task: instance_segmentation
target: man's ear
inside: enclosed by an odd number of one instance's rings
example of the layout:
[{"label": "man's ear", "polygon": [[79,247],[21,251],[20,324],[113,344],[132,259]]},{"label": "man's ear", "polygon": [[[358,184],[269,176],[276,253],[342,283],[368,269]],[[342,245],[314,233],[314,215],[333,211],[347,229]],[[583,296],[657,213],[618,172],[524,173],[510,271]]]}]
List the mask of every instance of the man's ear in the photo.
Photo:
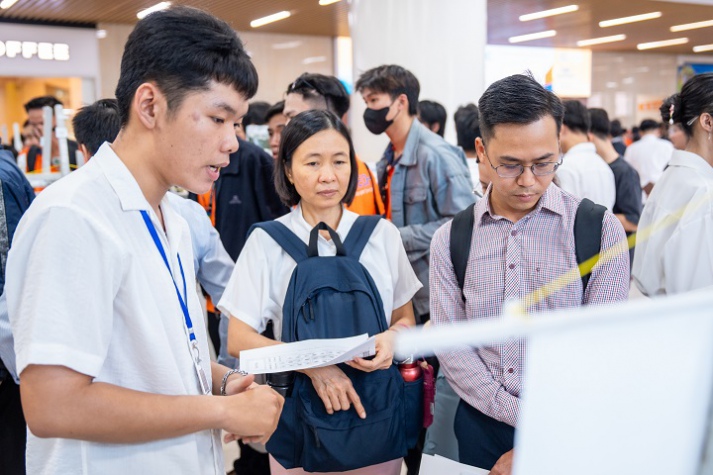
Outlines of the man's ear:
[{"label": "man's ear", "polygon": [[408,110],[409,105],[409,101],[407,95],[402,93],[398,96],[397,101],[399,104],[404,110]]},{"label": "man's ear", "polygon": [[167,109],[167,105],[165,97],[154,83],[148,82],[140,85],[135,92],[132,103],[130,115],[134,115],[139,122],[147,129],[152,129],[156,127],[158,118],[165,114]]},{"label": "man's ear", "polygon": [[434,123],[430,125],[430,130],[435,133],[438,134],[440,130],[440,125],[438,122],[434,122]]},{"label": "man's ear", "polygon": [[89,160],[92,156],[89,152],[88,149],[85,144],[82,143],[78,145],[79,151],[83,154],[85,162]]},{"label": "man's ear", "polygon": [[485,157],[485,150],[484,143],[481,137],[477,137],[475,140],[475,148],[478,159],[479,160],[485,163],[486,158]]}]

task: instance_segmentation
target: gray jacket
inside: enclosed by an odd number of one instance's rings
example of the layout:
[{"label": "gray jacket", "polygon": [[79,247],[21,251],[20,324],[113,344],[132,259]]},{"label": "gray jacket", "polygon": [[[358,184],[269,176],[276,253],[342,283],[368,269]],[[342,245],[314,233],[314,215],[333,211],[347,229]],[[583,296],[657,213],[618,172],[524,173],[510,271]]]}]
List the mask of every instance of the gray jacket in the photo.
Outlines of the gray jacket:
[{"label": "gray jacket", "polygon": [[[429,261],[431,240],[436,230],[460,211],[475,201],[470,174],[465,156],[462,149],[449,144],[441,137],[430,131],[417,120],[413,120],[402,156],[396,163],[391,181],[390,196],[392,223],[399,228],[405,249],[416,274],[423,285],[413,299],[415,313],[418,317],[429,313]],[[383,157],[377,164],[379,183],[382,191],[386,184],[386,169],[389,155],[392,153],[390,144]]]}]

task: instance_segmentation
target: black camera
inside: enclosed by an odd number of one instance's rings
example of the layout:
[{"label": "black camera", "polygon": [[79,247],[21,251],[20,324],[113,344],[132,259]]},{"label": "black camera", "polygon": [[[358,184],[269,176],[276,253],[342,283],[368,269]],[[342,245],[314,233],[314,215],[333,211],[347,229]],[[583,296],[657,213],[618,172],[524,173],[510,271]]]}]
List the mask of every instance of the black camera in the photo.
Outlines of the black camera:
[{"label": "black camera", "polygon": [[269,386],[284,397],[290,397],[295,379],[295,371],[287,371],[285,372],[271,373],[266,375],[266,381]]}]

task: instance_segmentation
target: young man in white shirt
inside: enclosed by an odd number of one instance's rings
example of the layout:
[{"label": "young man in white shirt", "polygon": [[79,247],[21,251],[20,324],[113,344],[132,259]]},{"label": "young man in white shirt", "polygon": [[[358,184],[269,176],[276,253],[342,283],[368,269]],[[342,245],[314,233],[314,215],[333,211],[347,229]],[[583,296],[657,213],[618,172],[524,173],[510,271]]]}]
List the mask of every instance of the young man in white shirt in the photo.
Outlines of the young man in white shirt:
[{"label": "young man in white shirt", "polygon": [[666,140],[660,138],[660,124],[654,120],[646,119],[641,122],[640,127],[641,139],[627,147],[624,157],[629,164],[636,169],[640,177],[642,189],[647,197],[650,194],[655,184],[660,178],[670,159],[674,150],[673,144]]},{"label": "young man in white shirt", "polygon": [[6,294],[15,345],[23,406],[29,428],[27,455],[27,473],[57,474],[112,473],[225,473],[218,430],[226,430],[230,437],[265,442],[275,430],[282,404],[280,396],[267,387],[251,388],[252,378],[244,378],[209,360],[207,339],[198,298],[190,278],[194,273],[190,234],[186,222],[175,212],[165,194],[172,184],[199,193],[206,192],[237,147],[234,126],[247,111],[247,101],[257,90],[257,74],[236,34],[229,25],[197,9],[178,7],[152,14],[137,23],[126,44],[116,93],[123,126],[114,144],[104,144],[87,165],[44,191],[21,220],[8,261]]},{"label": "young man in white shirt", "polygon": [[598,155],[594,144],[589,141],[590,120],[587,108],[578,101],[564,101],[565,113],[560,133],[560,140],[561,148],[564,153],[561,166],[557,169],[557,177],[560,187],[580,199],[587,198],[603,206],[612,211],[616,198],[616,190],[614,174],[605,161]]}]

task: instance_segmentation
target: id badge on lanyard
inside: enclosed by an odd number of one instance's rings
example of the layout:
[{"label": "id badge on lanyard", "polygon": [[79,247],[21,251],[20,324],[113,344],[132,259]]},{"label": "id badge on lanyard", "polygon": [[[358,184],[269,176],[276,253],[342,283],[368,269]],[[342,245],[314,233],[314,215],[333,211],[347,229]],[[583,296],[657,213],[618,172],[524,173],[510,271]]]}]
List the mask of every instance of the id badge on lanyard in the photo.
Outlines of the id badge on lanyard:
[{"label": "id badge on lanyard", "polygon": [[151,220],[149,214],[144,210],[140,210],[147,228],[164,262],[173,282],[177,297],[184,316],[184,320],[188,334],[189,344],[192,354],[194,367],[199,380],[202,392],[207,395],[211,394],[212,390],[208,382],[207,376],[201,364],[200,352],[187,306],[187,285],[179,253],[177,257],[183,283],[183,296],[180,292],[172,273],[170,265],[154,225]]}]

